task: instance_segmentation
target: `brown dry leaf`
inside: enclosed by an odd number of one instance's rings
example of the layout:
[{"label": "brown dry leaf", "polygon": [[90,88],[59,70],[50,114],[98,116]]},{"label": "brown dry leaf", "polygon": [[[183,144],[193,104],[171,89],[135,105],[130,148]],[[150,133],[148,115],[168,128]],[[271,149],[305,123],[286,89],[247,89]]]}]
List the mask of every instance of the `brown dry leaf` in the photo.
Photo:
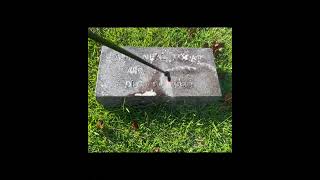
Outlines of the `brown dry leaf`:
[{"label": "brown dry leaf", "polygon": [[138,124],[136,120],[133,120],[131,124],[131,127],[134,129],[132,130],[137,130],[139,128]]},{"label": "brown dry leaf", "polygon": [[156,152],[160,152],[160,148],[158,147],[157,147],[152,151]]},{"label": "brown dry leaf", "polygon": [[217,41],[216,41],[212,44],[212,48],[215,56],[216,55],[218,54],[216,53],[222,52],[224,45],[224,44]]},{"label": "brown dry leaf", "polygon": [[96,125],[98,129],[103,129],[104,127],[104,122],[101,120],[100,119],[97,123],[97,125]]}]

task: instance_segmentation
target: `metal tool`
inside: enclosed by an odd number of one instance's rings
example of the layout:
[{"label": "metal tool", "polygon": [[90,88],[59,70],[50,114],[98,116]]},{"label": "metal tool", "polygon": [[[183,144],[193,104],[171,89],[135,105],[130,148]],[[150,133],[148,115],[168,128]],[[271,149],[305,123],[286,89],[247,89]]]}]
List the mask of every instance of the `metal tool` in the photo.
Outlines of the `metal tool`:
[{"label": "metal tool", "polygon": [[165,76],[167,76],[169,83],[171,80],[171,79],[169,71],[165,71],[157,67],[141,58],[134,54],[120,47],[112,42],[108,40],[103,38],[89,30],[88,33],[89,38],[106,46],[127,56],[146,65],[163,73],[164,73]]}]

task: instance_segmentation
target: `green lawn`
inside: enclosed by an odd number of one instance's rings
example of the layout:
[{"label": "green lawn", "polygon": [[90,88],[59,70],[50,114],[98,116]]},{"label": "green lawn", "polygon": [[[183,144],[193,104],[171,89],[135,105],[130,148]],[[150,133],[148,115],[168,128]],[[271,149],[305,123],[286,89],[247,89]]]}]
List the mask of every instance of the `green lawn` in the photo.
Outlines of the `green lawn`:
[{"label": "green lawn", "polygon": [[[188,106],[186,105],[173,108],[165,105],[149,106],[145,108],[141,109],[124,105],[117,108],[104,109],[95,99],[95,86],[101,46],[88,38],[88,145],[88,152],[153,152],[157,151],[162,152],[232,152],[232,28],[108,28],[98,29],[94,28],[95,31],[102,36],[111,40],[117,44],[123,46],[150,47],[192,47],[196,48],[207,47],[211,47],[215,41],[224,44],[222,51],[217,54],[216,59],[217,69],[224,98],[220,101],[207,107]],[[132,121],[136,121],[138,125],[137,129],[132,127]]]}]

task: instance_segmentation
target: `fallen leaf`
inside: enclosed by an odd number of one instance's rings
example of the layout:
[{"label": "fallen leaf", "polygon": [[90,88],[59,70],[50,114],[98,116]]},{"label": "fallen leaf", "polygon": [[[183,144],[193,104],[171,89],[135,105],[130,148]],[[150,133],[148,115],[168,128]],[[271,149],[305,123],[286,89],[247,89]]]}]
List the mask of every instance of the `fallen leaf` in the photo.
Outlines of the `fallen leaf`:
[{"label": "fallen leaf", "polygon": [[134,129],[132,130],[137,130],[139,128],[138,124],[136,120],[133,120],[131,124],[131,127]]},{"label": "fallen leaf", "polygon": [[217,56],[218,52],[222,52],[224,45],[224,44],[217,41],[215,41],[212,45],[212,49],[214,53],[215,56],[216,54]]},{"label": "fallen leaf", "polygon": [[152,151],[156,152],[160,152],[160,148],[158,147],[157,147]]},{"label": "fallen leaf", "polygon": [[97,123],[97,128],[99,129],[103,129],[104,126],[104,122],[101,120],[100,119]]}]

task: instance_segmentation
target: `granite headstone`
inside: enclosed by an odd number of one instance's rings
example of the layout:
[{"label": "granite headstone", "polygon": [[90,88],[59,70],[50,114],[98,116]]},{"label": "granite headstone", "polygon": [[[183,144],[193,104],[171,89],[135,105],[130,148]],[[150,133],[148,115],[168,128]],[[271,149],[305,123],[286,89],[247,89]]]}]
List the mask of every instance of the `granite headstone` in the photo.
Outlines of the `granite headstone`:
[{"label": "granite headstone", "polygon": [[214,101],[221,96],[221,92],[215,64],[212,49],[208,48],[164,48],[152,47],[148,48],[128,47],[124,48],[160,68],[170,72],[171,78],[170,83],[164,74],[154,69],[113,50],[105,46],[102,46],[96,86],[96,100],[106,107],[120,106],[124,103],[131,105],[142,105],[152,103],[156,103],[169,102],[174,104],[181,103],[206,104]]}]

